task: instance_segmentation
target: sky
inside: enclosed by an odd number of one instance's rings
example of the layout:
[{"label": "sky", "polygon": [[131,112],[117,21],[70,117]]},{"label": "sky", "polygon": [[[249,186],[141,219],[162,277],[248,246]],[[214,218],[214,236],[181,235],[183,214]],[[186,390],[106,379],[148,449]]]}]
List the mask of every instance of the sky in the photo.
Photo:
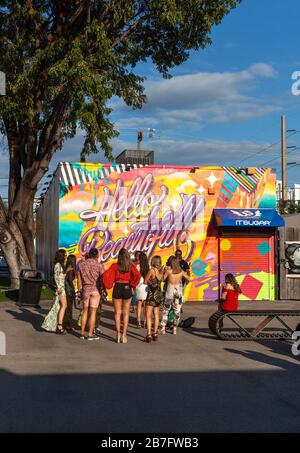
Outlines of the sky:
[{"label": "sky", "polygon": [[[150,62],[139,64],[135,71],[146,78],[144,89],[149,101],[141,110],[132,110],[117,99],[112,100],[113,111],[111,118],[120,134],[112,143],[114,156],[118,155],[123,149],[135,148],[138,128],[144,131],[142,149],[155,150],[155,163],[159,164],[268,166],[276,169],[278,179],[281,179],[280,160],[280,115],[286,115],[287,129],[299,130],[299,133],[288,133],[288,146],[295,146],[299,149],[288,149],[287,162],[300,163],[300,97],[292,94],[292,73],[300,70],[299,33],[300,1],[293,0],[242,0],[241,4],[227,16],[212,32],[212,45],[203,50],[191,53],[189,60],[171,71],[172,79],[164,80]],[[51,164],[51,172],[62,161],[78,161],[83,141],[83,135],[80,131],[75,138],[65,143],[62,150],[57,152]],[[7,173],[7,156],[3,151],[0,155],[0,193],[4,195]],[[288,185],[300,183],[299,166],[288,167]],[[93,162],[106,162],[100,153],[88,159]],[[147,138],[148,128],[155,128],[154,138]]]}]

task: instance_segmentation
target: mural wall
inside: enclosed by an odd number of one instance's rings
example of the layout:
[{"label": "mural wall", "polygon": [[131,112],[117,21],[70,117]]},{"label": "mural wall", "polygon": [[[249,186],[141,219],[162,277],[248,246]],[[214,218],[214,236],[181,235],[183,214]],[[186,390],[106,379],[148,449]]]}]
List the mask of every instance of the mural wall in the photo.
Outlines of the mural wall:
[{"label": "mural wall", "polygon": [[[192,271],[191,283],[187,287],[186,298],[190,300],[214,300],[218,298],[218,261],[219,247],[217,233],[213,220],[213,208],[276,208],[276,182],[275,173],[270,169],[256,169],[250,177],[232,167],[180,167],[158,166],[139,167],[128,169],[124,165],[110,164],[93,164],[65,163],[61,165],[60,178],[59,229],[59,246],[81,259],[91,247],[98,247],[101,260],[105,267],[109,266],[116,258],[120,249],[125,246],[132,254],[137,250],[144,250],[149,257],[159,254],[165,263],[167,259],[179,247],[183,252],[184,258],[190,263]],[[254,262],[239,277],[240,281],[249,274],[257,272]]]}]

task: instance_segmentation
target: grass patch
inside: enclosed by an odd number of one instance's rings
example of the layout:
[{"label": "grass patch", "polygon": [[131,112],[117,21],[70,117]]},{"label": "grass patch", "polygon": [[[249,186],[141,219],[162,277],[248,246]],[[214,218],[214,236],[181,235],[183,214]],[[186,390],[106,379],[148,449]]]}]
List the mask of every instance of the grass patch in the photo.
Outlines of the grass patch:
[{"label": "grass patch", "polygon": [[[9,289],[10,287],[10,280],[9,276],[1,276],[0,274],[0,302],[7,301],[13,301],[17,302],[19,299],[19,291],[17,290],[13,290]],[[41,296],[40,300],[52,300],[54,297],[54,292],[49,286],[45,284],[42,290]]]}]

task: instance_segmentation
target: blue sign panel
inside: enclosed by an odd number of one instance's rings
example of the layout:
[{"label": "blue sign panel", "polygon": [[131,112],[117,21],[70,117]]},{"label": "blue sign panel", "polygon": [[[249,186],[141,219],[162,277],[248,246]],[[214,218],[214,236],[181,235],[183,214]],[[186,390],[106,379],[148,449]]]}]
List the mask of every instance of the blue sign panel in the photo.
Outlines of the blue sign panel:
[{"label": "blue sign panel", "polygon": [[246,227],[280,227],[284,226],[284,219],[279,215],[275,209],[214,209],[215,218],[216,226],[223,226]]}]

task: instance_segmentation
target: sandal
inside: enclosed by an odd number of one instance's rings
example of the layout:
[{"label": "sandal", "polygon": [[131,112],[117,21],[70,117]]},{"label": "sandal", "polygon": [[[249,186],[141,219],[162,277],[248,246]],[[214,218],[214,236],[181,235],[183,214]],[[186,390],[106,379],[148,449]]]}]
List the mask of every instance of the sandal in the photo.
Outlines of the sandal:
[{"label": "sandal", "polygon": [[[60,335],[62,335],[66,334],[66,330],[62,327],[62,324],[57,324],[57,326],[56,333]],[[61,328],[58,327],[60,326]]]},{"label": "sandal", "polygon": [[144,338],[144,342],[151,343],[152,339],[152,335],[148,335]]},{"label": "sandal", "polygon": [[157,332],[152,334],[152,339],[153,341],[157,341],[158,339],[158,333]]},{"label": "sandal", "polygon": [[136,322],[136,327],[140,329],[142,326],[141,327],[141,322],[142,321],[138,320]]}]

